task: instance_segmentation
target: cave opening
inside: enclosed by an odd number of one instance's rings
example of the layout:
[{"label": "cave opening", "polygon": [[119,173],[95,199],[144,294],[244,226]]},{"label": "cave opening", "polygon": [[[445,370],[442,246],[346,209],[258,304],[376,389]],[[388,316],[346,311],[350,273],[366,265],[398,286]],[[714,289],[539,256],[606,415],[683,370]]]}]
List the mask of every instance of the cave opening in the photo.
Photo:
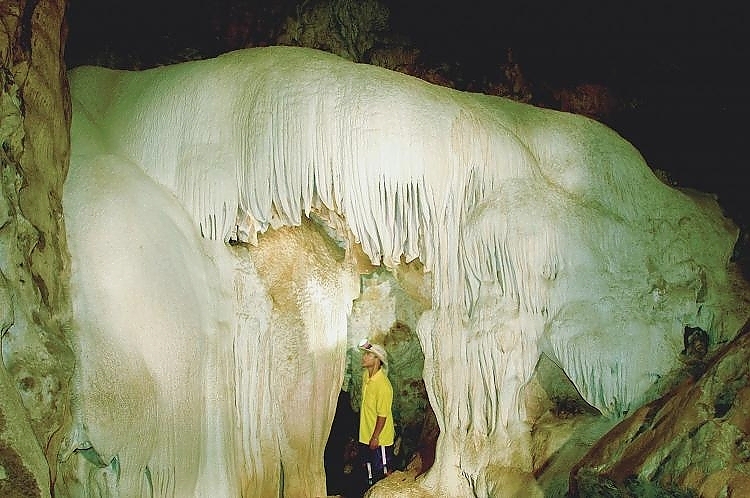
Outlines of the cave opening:
[{"label": "cave opening", "polygon": [[353,410],[348,391],[340,390],[339,396],[331,429],[324,453],[324,464],[326,475],[327,494],[331,496],[340,495],[348,498],[362,493],[358,488],[354,473],[356,466],[356,445],[357,441],[358,413]]},{"label": "cave opening", "polygon": [[[364,336],[385,347],[388,357],[387,374],[393,388],[393,413],[395,430],[393,471],[408,471],[417,475],[426,472],[434,462],[436,442],[439,434],[438,424],[429,402],[423,377],[424,355],[416,330],[420,315],[430,307],[428,295],[424,294],[424,289],[429,289],[430,276],[417,261],[408,264],[400,265],[398,269],[374,268],[360,277],[360,295],[353,303],[347,335],[348,345],[357,344]],[[347,498],[360,497],[365,493],[367,480],[358,456],[359,409],[362,389],[362,357],[359,349],[354,346],[347,349],[345,373],[324,454],[327,492],[329,496],[339,495]]]}]

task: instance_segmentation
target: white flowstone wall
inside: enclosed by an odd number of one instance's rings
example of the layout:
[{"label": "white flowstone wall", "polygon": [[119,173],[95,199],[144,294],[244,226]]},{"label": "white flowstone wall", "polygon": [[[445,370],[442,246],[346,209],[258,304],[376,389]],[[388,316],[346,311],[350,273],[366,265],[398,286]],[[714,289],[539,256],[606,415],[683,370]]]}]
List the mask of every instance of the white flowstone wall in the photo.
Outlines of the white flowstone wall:
[{"label": "white flowstone wall", "polygon": [[[78,367],[75,380],[74,430],[66,440],[59,490],[66,496],[164,496],[175,497],[325,496],[323,453],[344,374],[348,315],[359,282],[340,249],[313,226],[264,234],[263,244],[254,250],[204,238],[175,197],[144,174],[138,166],[115,155],[74,154],[66,187],[65,206],[72,262]],[[74,135],[82,129],[75,122]]]}]

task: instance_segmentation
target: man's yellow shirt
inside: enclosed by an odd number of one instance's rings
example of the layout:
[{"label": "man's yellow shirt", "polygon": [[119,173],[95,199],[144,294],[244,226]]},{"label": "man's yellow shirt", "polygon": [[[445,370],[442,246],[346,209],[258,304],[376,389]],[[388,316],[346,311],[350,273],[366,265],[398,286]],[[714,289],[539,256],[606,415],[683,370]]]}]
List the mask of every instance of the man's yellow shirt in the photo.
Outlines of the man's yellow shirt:
[{"label": "man's yellow shirt", "polygon": [[360,419],[359,442],[368,444],[373,433],[378,416],[385,417],[386,421],[379,437],[379,445],[384,446],[394,445],[395,432],[392,412],[393,390],[391,384],[383,369],[379,369],[370,379],[367,369],[363,373],[362,396]]}]

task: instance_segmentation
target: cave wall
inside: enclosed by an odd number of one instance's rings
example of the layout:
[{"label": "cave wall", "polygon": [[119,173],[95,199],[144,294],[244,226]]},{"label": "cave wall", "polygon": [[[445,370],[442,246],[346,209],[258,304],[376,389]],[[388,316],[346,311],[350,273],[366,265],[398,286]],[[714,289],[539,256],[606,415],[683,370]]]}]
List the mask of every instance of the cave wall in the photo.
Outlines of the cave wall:
[{"label": "cave wall", "polygon": [[4,496],[48,496],[56,474],[44,461],[54,461],[69,424],[69,380],[74,361],[67,335],[71,313],[68,291],[69,267],[61,202],[69,152],[69,126],[70,108],[62,53],[65,40],[64,1],[29,2],[9,1],[0,4],[0,127],[2,178],[2,194],[0,198],[0,287],[2,352],[0,420],[0,466],[2,473],[0,492]]}]

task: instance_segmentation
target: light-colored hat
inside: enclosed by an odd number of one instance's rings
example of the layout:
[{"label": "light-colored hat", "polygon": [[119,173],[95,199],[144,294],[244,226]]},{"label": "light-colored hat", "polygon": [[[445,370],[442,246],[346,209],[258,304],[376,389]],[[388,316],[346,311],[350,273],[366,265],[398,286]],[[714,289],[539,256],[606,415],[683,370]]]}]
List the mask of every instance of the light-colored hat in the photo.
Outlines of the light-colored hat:
[{"label": "light-colored hat", "polygon": [[366,338],[359,343],[359,348],[364,351],[368,351],[376,355],[380,360],[383,365],[387,367],[387,353],[383,346],[378,344],[374,344],[370,343]]}]

